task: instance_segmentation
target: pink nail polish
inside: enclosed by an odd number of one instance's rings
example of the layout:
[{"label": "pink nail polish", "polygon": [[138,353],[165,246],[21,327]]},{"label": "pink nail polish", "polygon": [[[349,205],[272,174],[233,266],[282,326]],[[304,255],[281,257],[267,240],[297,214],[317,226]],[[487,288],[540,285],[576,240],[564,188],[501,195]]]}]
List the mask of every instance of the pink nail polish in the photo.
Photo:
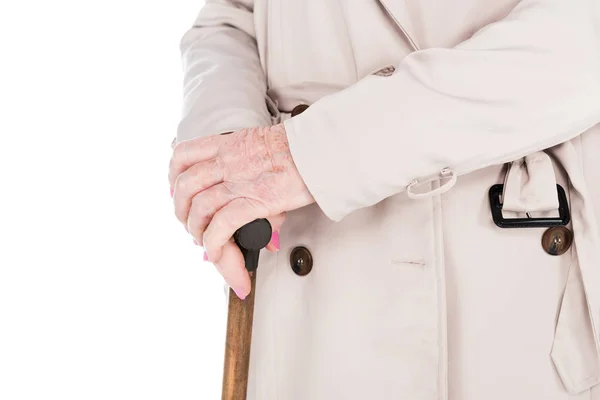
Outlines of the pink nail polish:
[{"label": "pink nail polish", "polygon": [[279,250],[280,248],[279,233],[278,231],[274,231],[272,234],[271,242],[276,249]]},{"label": "pink nail polish", "polygon": [[204,251],[203,261],[204,259],[204,261],[208,261],[208,255],[206,251]]},{"label": "pink nail polish", "polygon": [[170,190],[170,194],[171,198],[173,198],[174,192],[174,190],[171,186]]},{"label": "pink nail polish", "polygon": [[240,296],[239,292],[235,290],[234,291],[239,299],[243,301],[246,297],[247,296]]}]

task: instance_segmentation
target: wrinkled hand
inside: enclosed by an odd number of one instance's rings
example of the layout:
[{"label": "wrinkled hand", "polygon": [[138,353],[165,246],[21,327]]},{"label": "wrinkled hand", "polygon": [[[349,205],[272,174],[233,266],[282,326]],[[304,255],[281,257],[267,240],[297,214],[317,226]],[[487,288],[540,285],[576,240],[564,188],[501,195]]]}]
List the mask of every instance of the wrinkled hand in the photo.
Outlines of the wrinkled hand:
[{"label": "wrinkled hand", "polygon": [[[292,159],[284,127],[280,124],[271,127],[246,129],[231,134],[201,137],[179,143],[175,146],[170,164],[169,181],[172,189],[176,216],[181,221],[197,243],[203,246],[207,255],[207,260],[214,263],[227,282],[242,299],[250,292],[250,283],[242,254],[232,238],[236,230],[258,218],[268,218],[275,233],[283,223],[285,212],[299,208],[314,202]],[[274,250],[274,246],[271,242],[267,249]]]}]

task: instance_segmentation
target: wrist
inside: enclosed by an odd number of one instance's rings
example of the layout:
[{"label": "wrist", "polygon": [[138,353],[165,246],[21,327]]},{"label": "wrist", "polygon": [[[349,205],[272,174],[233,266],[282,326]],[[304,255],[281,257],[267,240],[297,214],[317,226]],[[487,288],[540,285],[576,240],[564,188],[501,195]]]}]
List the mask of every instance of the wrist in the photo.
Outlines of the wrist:
[{"label": "wrist", "polygon": [[286,211],[298,208],[314,203],[315,201],[299,172],[291,153],[284,123],[270,126],[265,137],[266,146],[272,162],[272,172],[277,173],[283,172],[287,175],[286,180],[288,183],[285,188],[286,194],[286,198],[289,204],[286,204]]}]

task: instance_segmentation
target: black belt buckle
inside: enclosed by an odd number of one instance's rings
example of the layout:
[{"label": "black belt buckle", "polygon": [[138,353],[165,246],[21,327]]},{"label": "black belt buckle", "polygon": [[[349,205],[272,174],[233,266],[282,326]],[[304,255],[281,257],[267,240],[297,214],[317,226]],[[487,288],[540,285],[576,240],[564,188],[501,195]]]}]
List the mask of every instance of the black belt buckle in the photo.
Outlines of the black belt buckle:
[{"label": "black belt buckle", "polygon": [[502,216],[502,204],[500,200],[504,188],[503,184],[492,185],[489,191],[489,197],[492,216],[495,224],[501,228],[535,228],[559,226],[566,226],[570,221],[570,212],[565,191],[561,186],[557,184],[557,192],[559,200],[559,217],[524,218],[517,218],[507,219]]}]

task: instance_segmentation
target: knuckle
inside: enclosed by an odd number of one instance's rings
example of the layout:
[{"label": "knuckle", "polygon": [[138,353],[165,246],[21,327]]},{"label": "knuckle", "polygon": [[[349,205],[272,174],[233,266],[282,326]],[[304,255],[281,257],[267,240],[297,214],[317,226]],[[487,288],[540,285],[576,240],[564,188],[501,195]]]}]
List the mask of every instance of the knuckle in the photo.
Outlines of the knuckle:
[{"label": "knuckle", "polygon": [[190,179],[189,174],[188,174],[184,172],[177,177],[175,183],[175,189],[180,195],[183,194],[183,195],[187,194],[187,191],[190,185]]},{"label": "knuckle", "polygon": [[176,144],[173,150],[170,162],[170,168],[176,170],[180,169],[185,162],[187,151],[187,147],[189,146],[188,142],[184,141]]}]

